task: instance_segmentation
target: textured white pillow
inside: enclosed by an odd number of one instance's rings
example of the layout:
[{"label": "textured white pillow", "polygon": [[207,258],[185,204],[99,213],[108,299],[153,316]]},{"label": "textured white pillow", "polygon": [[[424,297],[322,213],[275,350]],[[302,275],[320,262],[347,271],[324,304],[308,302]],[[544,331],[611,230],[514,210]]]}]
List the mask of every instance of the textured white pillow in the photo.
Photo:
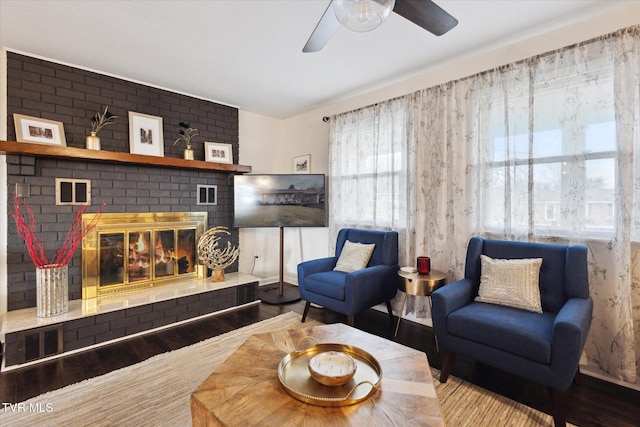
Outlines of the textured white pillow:
[{"label": "textured white pillow", "polygon": [[340,271],[348,273],[358,270],[364,269],[367,265],[376,245],[374,244],[369,244],[355,243],[347,240],[344,245],[342,251],[335,267],[333,271]]},{"label": "textured white pillow", "polygon": [[475,300],[477,301],[508,306],[538,313],[542,313],[539,285],[539,273],[542,262],[542,258],[524,259],[494,259],[481,254],[481,276],[479,293]]}]

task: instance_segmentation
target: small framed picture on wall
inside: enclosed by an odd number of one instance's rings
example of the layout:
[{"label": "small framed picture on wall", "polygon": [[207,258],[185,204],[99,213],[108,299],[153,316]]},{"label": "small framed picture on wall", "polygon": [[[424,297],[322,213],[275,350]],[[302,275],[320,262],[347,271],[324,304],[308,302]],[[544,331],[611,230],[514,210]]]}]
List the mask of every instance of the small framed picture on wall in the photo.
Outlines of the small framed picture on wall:
[{"label": "small framed picture on wall", "polygon": [[310,174],[311,166],[311,155],[309,154],[298,156],[293,158],[293,170],[294,174]]},{"label": "small framed picture on wall", "polygon": [[153,156],[164,157],[163,123],[161,117],[153,116],[129,111],[129,118],[130,153],[134,154],[149,155]]}]

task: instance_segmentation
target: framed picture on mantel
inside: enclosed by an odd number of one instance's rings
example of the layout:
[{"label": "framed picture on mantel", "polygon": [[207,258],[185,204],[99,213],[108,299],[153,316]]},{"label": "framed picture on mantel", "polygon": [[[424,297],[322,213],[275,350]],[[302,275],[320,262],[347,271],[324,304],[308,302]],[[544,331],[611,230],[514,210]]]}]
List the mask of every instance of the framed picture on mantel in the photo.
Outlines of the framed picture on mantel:
[{"label": "framed picture on mantel", "polygon": [[205,160],[209,162],[227,163],[230,164],[232,163],[232,144],[211,142],[205,142]]},{"label": "framed picture on mantel", "polygon": [[162,117],[158,117],[129,111],[130,152],[134,154],[149,155],[153,156],[164,157],[164,151],[163,128]]},{"label": "framed picture on mantel", "polygon": [[16,138],[17,142],[22,142],[55,145],[66,146],[66,139],[62,122],[27,116],[20,114],[14,114],[14,122],[16,133]]}]

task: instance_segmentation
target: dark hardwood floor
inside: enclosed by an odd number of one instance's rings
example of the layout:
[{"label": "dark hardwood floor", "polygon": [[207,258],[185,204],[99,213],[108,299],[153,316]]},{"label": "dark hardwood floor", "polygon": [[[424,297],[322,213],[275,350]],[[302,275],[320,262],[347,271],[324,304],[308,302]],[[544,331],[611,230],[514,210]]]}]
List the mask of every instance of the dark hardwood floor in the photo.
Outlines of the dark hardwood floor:
[{"label": "dark hardwood floor", "polygon": [[[291,311],[302,313],[304,302],[277,306],[262,303],[157,332],[25,368],[0,373],[0,402],[16,403],[49,391],[53,390],[136,363],[163,352],[171,351],[238,328]],[[583,375],[581,384],[573,385],[566,395],[565,402],[568,422],[580,426],[594,426],[619,427],[640,425],[640,392],[636,391]],[[549,414],[550,406],[547,389],[492,368],[458,357],[452,374]],[[357,316],[355,322],[357,328],[425,352],[432,367],[440,369],[443,355],[437,353],[432,329],[406,320],[402,321],[397,337],[393,337],[395,322],[390,321],[388,314],[371,309]],[[346,317],[324,309],[312,308],[308,316],[324,323],[346,322]]]}]

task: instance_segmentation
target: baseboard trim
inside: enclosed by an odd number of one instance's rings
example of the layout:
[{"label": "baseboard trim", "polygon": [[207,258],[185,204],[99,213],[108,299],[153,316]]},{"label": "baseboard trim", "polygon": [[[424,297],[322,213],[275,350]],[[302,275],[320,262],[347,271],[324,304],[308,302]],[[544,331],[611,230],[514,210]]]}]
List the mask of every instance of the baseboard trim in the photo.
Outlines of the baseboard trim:
[{"label": "baseboard trim", "polygon": [[580,372],[581,374],[589,376],[630,389],[637,391],[640,391],[640,383],[631,383],[623,381],[599,370],[593,367],[584,365],[580,365]]}]

